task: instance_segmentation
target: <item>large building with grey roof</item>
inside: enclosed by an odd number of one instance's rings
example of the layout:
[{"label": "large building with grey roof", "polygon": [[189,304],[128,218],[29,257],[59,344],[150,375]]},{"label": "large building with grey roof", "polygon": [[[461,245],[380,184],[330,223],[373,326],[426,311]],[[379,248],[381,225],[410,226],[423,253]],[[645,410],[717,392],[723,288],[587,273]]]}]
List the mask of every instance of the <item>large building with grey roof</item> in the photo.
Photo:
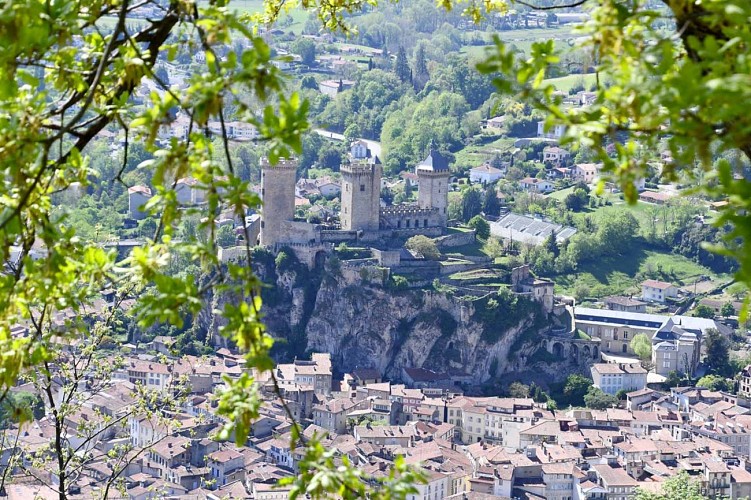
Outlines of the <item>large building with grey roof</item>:
[{"label": "large building with grey roof", "polygon": [[529,216],[509,213],[497,221],[490,223],[491,235],[504,240],[515,241],[531,245],[541,245],[551,234],[555,234],[557,241],[562,242],[568,239],[576,233],[576,228],[553,223]]}]

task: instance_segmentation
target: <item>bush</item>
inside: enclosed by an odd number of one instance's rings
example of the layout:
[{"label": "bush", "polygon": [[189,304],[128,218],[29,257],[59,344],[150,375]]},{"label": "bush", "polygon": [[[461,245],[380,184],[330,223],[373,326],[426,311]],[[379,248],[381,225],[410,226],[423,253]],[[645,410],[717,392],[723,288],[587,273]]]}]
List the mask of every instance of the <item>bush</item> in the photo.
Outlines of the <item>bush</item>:
[{"label": "bush", "polygon": [[436,243],[431,239],[423,235],[417,235],[408,239],[405,245],[406,248],[429,260],[439,260],[441,255],[437,247]]},{"label": "bush", "polygon": [[481,215],[477,215],[472,217],[468,223],[469,227],[475,230],[477,236],[482,240],[487,240],[490,236],[490,225]]},{"label": "bush", "polygon": [[617,405],[618,401],[617,397],[612,395],[607,394],[597,387],[592,386],[584,397],[584,401],[587,408],[601,410],[607,409]]},{"label": "bush", "polygon": [[388,288],[395,290],[404,290],[408,289],[409,285],[409,281],[405,277],[397,275],[391,275],[391,276],[388,282]]}]

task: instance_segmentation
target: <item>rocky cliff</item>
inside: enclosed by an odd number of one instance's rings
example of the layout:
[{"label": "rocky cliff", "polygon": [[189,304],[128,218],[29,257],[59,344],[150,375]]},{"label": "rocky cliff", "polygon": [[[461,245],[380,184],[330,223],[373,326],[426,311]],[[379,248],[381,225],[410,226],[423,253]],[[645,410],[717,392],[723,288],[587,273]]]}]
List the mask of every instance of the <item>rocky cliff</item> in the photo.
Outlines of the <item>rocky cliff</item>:
[{"label": "rocky cliff", "polygon": [[[535,302],[510,294],[498,294],[482,297],[460,297],[449,292],[430,289],[396,290],[362,273],[345,273],[337,266],[326,265],[326,270],[312,272],[303,266],[277,258],[275,263],[269,258],[257,271],[265,283],[274,283],[264,290],[264,320],[269,331],[279,339],[277,353],[282,358],[301,356],[310,351],[330,352],[337,370],[345,371],[360,367],[375,367],[390,377],[399,379],[402,367],[421,367],[442,371],[451,368],[469,373],[475,383],[482,383],[495,376],[524,369],[529,355],[537,349],[536,334],[546,323],[543,312]],[[212,308],[221,307],[222,298],[214,297]],[[216,332],[216,319],[205,325]]]}]

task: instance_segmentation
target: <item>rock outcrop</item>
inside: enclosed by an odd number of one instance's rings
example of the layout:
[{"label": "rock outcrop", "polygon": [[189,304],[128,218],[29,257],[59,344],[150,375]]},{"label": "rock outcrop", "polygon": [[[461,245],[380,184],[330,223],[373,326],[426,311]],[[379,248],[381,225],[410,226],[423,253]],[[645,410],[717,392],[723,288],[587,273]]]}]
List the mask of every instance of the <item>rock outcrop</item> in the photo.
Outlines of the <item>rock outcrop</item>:
[{"label": "rock outcrop", "polygon": [[[330,268],[317,274],[295,265],[282,271],[258,270],[267,283],[275,276],[275,288],[265,291],[264,319],[269,331],[280,340],[289,355],[303,355],[308,351],[330,352],[336,368],[342,371],[363,367],[374,367],[393,378],[399,378],[402,367],[420,367],[441,371],[451,368],[472,375],[474,383],[482,383],[495,376],[525,368],[525,361],[535,349],[537,333],[545,324],[544,314],[536,303],[509,294],[496,296],[493,300],[463,297],[430,289],[396,290],[365,279],[353,282]],[[492,307],[499,307],[499,315],[488,314],[489,302]],[[515,307],[502,301],[514,301]]]}]

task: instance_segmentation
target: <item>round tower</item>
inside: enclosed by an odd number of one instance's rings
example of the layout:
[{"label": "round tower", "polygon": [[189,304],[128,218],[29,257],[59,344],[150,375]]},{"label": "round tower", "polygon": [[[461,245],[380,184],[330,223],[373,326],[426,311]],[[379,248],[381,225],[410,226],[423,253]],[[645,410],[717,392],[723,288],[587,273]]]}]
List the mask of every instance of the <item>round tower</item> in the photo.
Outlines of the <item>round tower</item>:
[{"label": "round tower", "polygon": [[278,243],[285,243],[283,221],[294,221],[295,207],[295,192],[296,174],[298,163],[296,159],[280,159],[276,165],[271,165],[266,158],[261,158],[261,197],[263,203],[261,213],[260,244],[266,246],[273,246]]},{"label": "round tower", "polygon": [[437,209],[439,215],[445,227],[447,220],[448,195],[450,171],[449,169],[448,160],[435,149],[431,148],[427,158],[417,165],[416,172],[418,179],[419,188],[418,193],[418,204],[420,208],[429,209]]}]

